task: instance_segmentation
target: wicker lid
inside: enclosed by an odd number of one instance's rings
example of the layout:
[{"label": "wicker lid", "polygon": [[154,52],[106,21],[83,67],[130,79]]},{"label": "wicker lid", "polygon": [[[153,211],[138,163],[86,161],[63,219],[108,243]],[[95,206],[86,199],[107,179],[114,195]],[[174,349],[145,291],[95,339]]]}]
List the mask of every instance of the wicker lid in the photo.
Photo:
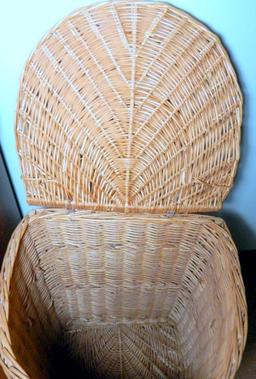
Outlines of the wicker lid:
[{"label": "wicker lid", "polygon": [[164,212],[168,211],[187,212],[211,211],[219,209],[232,184],[239,157],[239,146],[242,111],[242,98],[235,74],[229,59],[218,38],[205,27],[186,14],[166,4],[143,1],[114,1],[78,10],[58,25],[41,41],[27,63],[21,83],[17,113],[17,144],[29,203],[51,206],[139,212]]}]

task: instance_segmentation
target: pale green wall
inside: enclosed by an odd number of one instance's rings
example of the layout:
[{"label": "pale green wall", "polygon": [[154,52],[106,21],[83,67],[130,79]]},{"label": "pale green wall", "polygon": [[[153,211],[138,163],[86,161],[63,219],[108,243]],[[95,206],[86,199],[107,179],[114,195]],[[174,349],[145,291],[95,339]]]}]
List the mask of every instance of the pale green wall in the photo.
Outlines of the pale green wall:
[{"label": "pale green wall", "polygon": [[[221,37],[230,54],[237,69],[245,98],[245,113],[244,118],[241,161],[234,188],[225,203],[223,214],[229,225],[235,240],[241,249],[256,249],[256,127],[256,27],[255,19],[256,11],[256,4],[254,0],[233,1],[221,0],[176,0],[171,3],[187,11],[206,24]],[[16,152],[14,133],[14,120],[17,94],[20,76],[26,60],[40,39],[53,25],[75,9],[92,2],[81,0],[45,0],[41,2],[33,0],[2,0],[0,6],[0,140],[12,179],[23,213],[27,213],[30,208],[26,203],[23,184],[20,178],[20,169]]]}]

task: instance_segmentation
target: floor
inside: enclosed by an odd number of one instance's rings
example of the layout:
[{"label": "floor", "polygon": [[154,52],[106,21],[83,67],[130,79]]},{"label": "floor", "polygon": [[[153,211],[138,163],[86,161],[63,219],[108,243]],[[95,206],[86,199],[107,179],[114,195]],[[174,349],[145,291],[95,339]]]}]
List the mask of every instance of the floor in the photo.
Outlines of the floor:
[{"label": "floor", "polygon": [[[256,277],[255,273],[256,263],[256,252],[246,252],[240,253],[240,259],[243,276],[246,289],[246,293],[248,306],[249,316],[249,331],[248,336],[247,343],[241,366],[235,379],[256,379]],[[1,371],[0,367],[0,379],[5,379],[5,377]]]}]

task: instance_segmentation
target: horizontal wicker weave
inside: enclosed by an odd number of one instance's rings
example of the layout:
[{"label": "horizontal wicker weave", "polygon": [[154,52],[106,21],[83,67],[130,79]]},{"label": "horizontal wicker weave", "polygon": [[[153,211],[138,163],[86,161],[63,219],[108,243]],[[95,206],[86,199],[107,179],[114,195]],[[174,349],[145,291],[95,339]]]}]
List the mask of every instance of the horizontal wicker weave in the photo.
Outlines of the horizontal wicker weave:
[{"label": "horizontal wicker weave", "polygon": [[57,26],[43,39],[27,63],[21,83],[17,113],[17,143],[29,203],[49,206],[132,212],[165,212],[170,209],[180,213],[219,210],[233,182],[239,156],[240,127],[242,115],[242,99],[235,73],[228,57],[218,38],[204,26],[186,14],[166,4],[147,1],[112,1],[99,5],[81,9],[67,18]]},{"label": "horizontal wicker weave", "polygon": [[[0,353],[7,378],[34,379],[83,377],[94,378],[161,378],[228,379],[234,377],[244,347],[247,325],[244,291],[236,248],[222,220],[200,215],[167,217],[143,215],[128,215],[90,212],[86,211],[70,212],[63,210],[36,211],[26,217],[16,230],[11,240],[3,263],[0,310]],[[69,377],[65,363],[73,361],[72,372]],[[59,356],[52,353],[58,351],[55,345],[59,345]],[[80,374],[76,377],[76,368]]]},{"label": "horizontal wicker weave", "polygon": [[242,97],[232,65],[218,38],[193,18],[166,4],[147,1],[112,1],[79,10],[60,23],[41,41],[27,63],[20,86],[16,123],[17,145],[29,203],[76,210],[39,210],[24,218],[12,236],[3,264],[0,279],[0,361],[8,379],[120,378],[209,379],[233,379],[240,363],[247,332],[247,314],[244,290],[236,248],[223,221],[214,217],[195,215],[174,215],[175,211],[187,213],[219,209],[232,184],[239,157],[240,128],[242,113]]}]

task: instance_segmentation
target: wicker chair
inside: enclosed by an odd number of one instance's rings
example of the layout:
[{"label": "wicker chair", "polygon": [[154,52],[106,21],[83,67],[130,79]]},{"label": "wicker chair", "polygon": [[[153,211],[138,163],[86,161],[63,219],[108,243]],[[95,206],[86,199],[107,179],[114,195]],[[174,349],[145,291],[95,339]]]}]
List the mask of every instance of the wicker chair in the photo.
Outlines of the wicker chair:
[{"label": "wicker chair", "polygon": [[34,211],[23,219],[12,236],[5,257],[1,273],[0,306],[0,357],[7,379],[40,379],[66,377],[115,378],[233,379],[240,363],[247,332],[247,314],[244,290],[236,248],[225,224],[220,218],[196,213],[219,210],[232,185],[239,158],[240,129],[242,116],[242,97],[232,65],[218,38],[204,26],[186,14],[166,4],[143,1],[112,1],[78,10],[52,29],[40,43],[27,62],[20,87],[16,123],[17,146],[29,203],[49,207]]}]

